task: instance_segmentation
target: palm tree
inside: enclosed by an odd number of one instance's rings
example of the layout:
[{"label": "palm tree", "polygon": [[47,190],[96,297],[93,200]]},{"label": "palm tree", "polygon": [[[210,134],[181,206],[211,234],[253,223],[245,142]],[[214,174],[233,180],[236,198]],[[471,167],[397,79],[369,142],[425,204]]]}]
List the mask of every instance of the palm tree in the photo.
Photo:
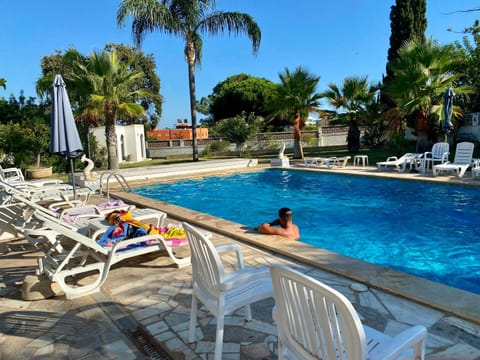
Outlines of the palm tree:
[{"label": "palm tree", "polygon": [[[436,141],[437,134],[435,128],[443,115],[443,96],[447,88],[452,88],[455,94],[459,95],[471,93],[471,89],[467,86],[456,86],[456,80],[463,75],[452,70],[457,61],[454,49],[452,45],[442,46],[430,39],[425,42],[414,40],[407,42],[400,48],[398,60],[391,67],[394,74],[394,80],[386,87],[386,92],[397,105],[402,112],[408,116],[413,116],[415,130],[417,137],[417,152],[426,151],[429,140]],[[454,106],[453,113],[454,117],[461,115],[461,109]]]},{"label": "palm tree", "polygon": [[309,112],[318,110],[320,103],[321,94],[315,91],[321,77],[315,76],[300,66],[292,73],[287,67],[284,73],[280,73],[279,76],[281,83],[277,90],[277,97],[273,105],[275,109],[273,116],[283,115],[293,119],[294,141],[294,159],[303,159],[303,150],[301,144],[301,130],[305,127],[305,122],[308,117]]},{"label": "palm tree", "polygon": [[185,42],[184,52],[188,67],[190,99],[190,107],[192,126],[193,152],[193,162],[198,160],[196,129],[196,111],[195,106],[196,102],[195,85],[195,64],[200,64],[202,55],[202,33],[214,35],[228,31],[236,34],[245,33],[252,41],[253,52],[256,53],[260,44],[261,36],[260,29],[255,21],[250,15],[237,12],[225,12],[215,11],[215,0],[122,0],[117,13],[117,21],[119,25],[124,24],[128,15],[133,16],[132,32],[136,46],[140,46],[145,35],[156,30],[182,38]]},{"label": "palm tree", "polygon": [[6,89],[6,80],[2,78],[0,78],[0,87],[4,87],[2,88]]},{"label": "palm tree", "polygon": [[143,76],[143,72],[131,70],[130,63],[119,61],[116,51],[113,50],[109,52],[103,51],[100,53],[93,52],[89,57],[86,65],[79,63],[77,68],[76,83],[76,88],[89,93],[89,100],[82,113],[99,113],[104,119],[109,169],[114,170],[118,170],[119,166],[118,162],[117,145],[115,126],[117,118],[121,116],[140,116],[144,114],[144,108],[134,100],[148,95],[148,91],[143,89],[131,90],[132,86],[139,77]]},{"label": "palm tree", "polygon": [[379,89],[379,85],[370,85],[367,76],[363,77],[354,76],[356,77],[348,77],[343,80],[343,83],[341,88],[336,84],[332,83],[328,84],[328,89],[322,93],[322,97],[326,98],[330,104],[337,110],[346,110],[345,115],[347,122],[353,120],[351,119],[361,117],[362,113],[366,112],[369,105],[375,102],[376,94]]}]

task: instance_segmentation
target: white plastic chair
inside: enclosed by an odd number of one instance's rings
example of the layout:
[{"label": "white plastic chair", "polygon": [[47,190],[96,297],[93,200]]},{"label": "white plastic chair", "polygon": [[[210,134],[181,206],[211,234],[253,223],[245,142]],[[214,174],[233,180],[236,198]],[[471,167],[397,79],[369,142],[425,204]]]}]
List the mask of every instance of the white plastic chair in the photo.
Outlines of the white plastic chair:
[{"label": "white plastic chair", "polygon": [[418,360],[423,360],[425,355],[425,349],[426,327],[418,325],[411,327],[392,338],[367,326],[363,326],[354,308],[345,296],[333,289],[320,282],[297,271],[281,265],[275,265],[270,268],[272,278],[275,301],[274,316],[278,326],[278,359],[285,359],[360,360],[371,359],[385,360],[411,358]]},{"label": "white plastic chair", "polygon": [[[224,328],[224,316],[244,306],[246,321],[252,320],[250,304],[266,298],[272,297],[272,285],[268,267],[260,268],[244,268],[241,247],[237,244],[229,244],[215,247],[208,238],[191,225],[184,223],[182,227],[186,230],[190,245],[193,280],[193,286],[189,338],[189,342],[194,342],[197,316],[197,299],[201,301],[216,318],[217,322],[216,333],[215,353],[214,360],[220,360],[222,352]],[[225,273],[219,253],[233,250],[237,257],[237,268],[235,272]]]},{"label": "white plastic chair", "polygon": [[437,163],[442,164],[448,162],[449,152],[449,144],[446,142],[438,142],[433,145],[431,152],[425,152],[421,162],[422,166],[421,172],[425,172],[429,170],[427,169],[432,168]]},{"label": "white plastic chair", "polygon": [[457,177],[463,177],[468,168],[474,165],[472,161],[474,148],[474,144],[469,142],[462,142],[457,144],[454,160],[453,162],[447,162],[443,164],[435,165],[433,167],[433,177],[444,171],[450,172],[455,171]]}]

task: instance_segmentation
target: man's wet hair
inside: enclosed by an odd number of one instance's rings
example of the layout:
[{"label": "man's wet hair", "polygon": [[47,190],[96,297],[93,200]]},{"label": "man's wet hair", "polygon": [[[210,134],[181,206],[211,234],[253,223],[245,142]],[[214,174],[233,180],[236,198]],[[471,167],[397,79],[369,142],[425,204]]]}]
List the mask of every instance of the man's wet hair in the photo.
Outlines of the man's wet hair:
[{"label": "man's wet hair", "polygon": [[292,210],[289,208],[284,207],[279,210],[279,217],[287,221],[291,221],[292,219]]}]

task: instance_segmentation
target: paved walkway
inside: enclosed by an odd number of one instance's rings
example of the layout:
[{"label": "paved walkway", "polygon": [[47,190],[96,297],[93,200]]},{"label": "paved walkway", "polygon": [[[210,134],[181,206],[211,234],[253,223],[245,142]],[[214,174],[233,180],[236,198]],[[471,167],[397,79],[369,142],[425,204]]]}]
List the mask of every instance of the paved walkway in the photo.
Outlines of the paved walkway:
[{"label": "paved walkway", "polygon": [[[112,269],[101,293],[74,300],[67,300],[60,296],[49,299],[29,302],[21,300],[21,285],[25,275],[34,273],[34,259],[38,254],[24,239],[1,244],[2,257],[0,261],[0,286],[2,297],[0,303],[0,359],[160,359],[164,358],[185,359],[206,359],[212,356],[215,338],[215,320],[207,311],[200,311],[197,343],[188,344],[187,339],[191,293],[191,267],[176,269],[168,257],[151,255],[122,263]],[[413,324],[423,324],[428,328],[427,349],[427,359],[434,360],[458,359],[467,360],[480,359],[480,326],[450,315],[371,288],[364,292],[358,292],[351,289],[352,281],[302,264],[297,263],[242,245],[246,263],[253,266],[261,266],[279,262],[288,264],[336,288],[350,299],[366,324],[392,335]],[[272,321],[271,312],[274,302],[272,298],[254,304],[252,308],[254,320],[244,324],[241,310],[226,319],[224,353],[224,359],[276,359],[276,327]],[[214,233],[213,239],[216,244],[224,243],[230,240]],[[230,257],[223,257],[227,264],[235,260]],[[169,356],[163,357],[161,349],[165,349]]]},{"label": "paved walkway", "polygon": [[[35,273],[35,258],[42,255],[23,239],[0,241],[0,360],[17,359],[213,359],[215,320],[207,311],[200,311],[197,332],[197,342],[188,345],[187,339],[191,290],[191,267],[175,268],[168,256],[148,255],[118,264],[111,269],[109,276],[100,293],[74,300],[67,300],[61,296],[39,301],[22,301],[21,289],[24,276]],[[262,266],[280,262],[294,267],[332,286],[347,296],[358,311],[363,322],[388,334],[394,335],[409,325],[420,324],[427,326],[427,360],[445,360],[449,359],[480,360],[480,325],[464,320],[445,311],[441,311],[371,287],[365,292],[354,291],[350,286],[354,281],[344,277],[241,243],[247,265]],[[223,359],[276,359],[276,327],[272,321],[271,312],[274,302],[272,298],[253,304],[253,322],[244,323],[241,310],[226,319]],[[213,232],[213,242],[218,244],[234,241],[224,235]],[[228,267],[234,258],[222,256]]]}]

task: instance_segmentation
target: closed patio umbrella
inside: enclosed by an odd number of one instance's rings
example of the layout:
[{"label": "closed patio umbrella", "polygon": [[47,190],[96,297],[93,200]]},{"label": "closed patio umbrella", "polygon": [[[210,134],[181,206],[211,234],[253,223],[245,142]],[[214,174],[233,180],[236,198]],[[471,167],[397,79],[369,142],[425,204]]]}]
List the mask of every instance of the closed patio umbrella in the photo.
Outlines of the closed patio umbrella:
[{"label": "closed patio umbrella", "polygon": [[444,95],[444,118],[442,124],[442,131],[444,132],[445,136],[445,140],[447,143],[447,137],[453,128],[453,125],[451,121],[453,110],[453,99],[455,94],[454,93],[452,89],[453,88],[447,88]]},{"label": "closed patio umbrella", "polygon": [[52,107],[51,122],[50,143],[49,152],[52,154],[58,154],[70,159],[74,197],[76,197],[75,189],[74,170],[74,158],[78,157],[83,152],[83,148],[76,125],[68,95],[66,89],[65,83],[61,75],[57,74],[53,83],[52,96]]}]

